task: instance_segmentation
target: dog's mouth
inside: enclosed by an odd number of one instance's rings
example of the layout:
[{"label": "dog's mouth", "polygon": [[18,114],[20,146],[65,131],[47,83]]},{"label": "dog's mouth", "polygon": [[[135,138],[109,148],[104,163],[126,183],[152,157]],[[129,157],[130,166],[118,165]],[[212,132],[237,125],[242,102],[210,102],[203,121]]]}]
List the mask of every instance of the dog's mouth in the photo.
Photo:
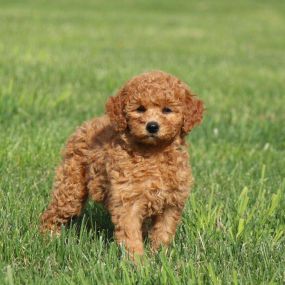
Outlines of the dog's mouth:
[{"label": "dog's mouth", "polygon": [[160,131],[155,133],[151,133],[147,132],[138,133],[134,132],[130,126],[128,128],[129,133],[133,138],[136,142],[143,144],[150,145],[157,145],[163,143],[167,142],[166,141],[164,138],[164,137]]},{"label": "dog's mouth", "polygon": [[147,134],[143,139],[142,137],[141,142],[149,144],[157,144],[160,140],[158,135],[156,134]]}]

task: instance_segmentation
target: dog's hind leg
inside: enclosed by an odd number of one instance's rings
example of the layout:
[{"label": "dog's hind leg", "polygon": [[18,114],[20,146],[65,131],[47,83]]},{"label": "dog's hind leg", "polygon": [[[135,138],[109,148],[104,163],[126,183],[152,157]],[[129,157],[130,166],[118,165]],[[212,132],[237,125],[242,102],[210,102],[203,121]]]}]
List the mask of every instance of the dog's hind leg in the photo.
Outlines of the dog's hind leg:
[{"label": "dog's hind leg", "polygon": [[46,211],[42,214],[41,219],[41,231],[44,232],[59,233],[60,231],[61,225],[67,223],[71,218],[80,214],[88,195],[86,184],[85,173],[85,168],[80,159],[75,156],[63,161],[62,165],[58,167],[55,180],[54,186],[54,190],[52,195],[52,199]]}]

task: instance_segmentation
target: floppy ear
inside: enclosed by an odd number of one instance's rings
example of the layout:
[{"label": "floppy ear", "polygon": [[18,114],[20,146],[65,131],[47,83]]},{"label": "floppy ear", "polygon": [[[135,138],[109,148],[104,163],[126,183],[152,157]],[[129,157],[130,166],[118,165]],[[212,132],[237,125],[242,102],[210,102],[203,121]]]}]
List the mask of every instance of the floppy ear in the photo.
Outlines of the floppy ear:
[{"label": "floppy ear", "polygon": [[109,98],[106,104],[106,112],[110,119],[112,125],[116,131],[120,132],[124,131],[127,127],[127,124],[124,111],[126,96],[126,91],[124,88],[120,89],[116,95]]},{"label": "floppy ear", "polygon": [[182,128],[182,132],[185,135],[191,131],[193,127],[194,127],[202,121],[204,108],[203,102],[196,97],[196,95],[192,95],[190,91],[186,89],[185,99],[184,106],[184,120]]}]

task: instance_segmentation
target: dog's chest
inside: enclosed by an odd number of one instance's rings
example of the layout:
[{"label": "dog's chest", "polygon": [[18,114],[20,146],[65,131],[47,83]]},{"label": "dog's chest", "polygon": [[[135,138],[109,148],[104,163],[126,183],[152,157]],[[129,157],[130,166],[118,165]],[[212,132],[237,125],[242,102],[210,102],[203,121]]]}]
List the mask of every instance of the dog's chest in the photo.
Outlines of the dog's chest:
[{"label": "dog's chest", "polygon": [[190,169],[188,165],[188,155],[186,151],[180,151],[179,149],[174,151],[146,156],[138,155],[129,156],[129,155],[120,153],[120,157],[113,161],[112,169],[112,173],[115,174],[115,182],[113,179],[113,182],[120,185],[120,195],[124,201],[134,198],[144,200],[148,209],[148,215],[161,212],[166,204],[175,205],[179,204],[182,196],[185,197],[185,192],[188,192]]},{"label": "dog's chest", "polygon": [[133,167],[132,176],[133,182],[141,185],[146,190],[165,190],[179,188],[185,174],[184,171],[187,170],[187,161],[184,160],[182,156],[168,155],[160,154],[162,155],[158,155],[147,157],[135,157],[132,159]]}]

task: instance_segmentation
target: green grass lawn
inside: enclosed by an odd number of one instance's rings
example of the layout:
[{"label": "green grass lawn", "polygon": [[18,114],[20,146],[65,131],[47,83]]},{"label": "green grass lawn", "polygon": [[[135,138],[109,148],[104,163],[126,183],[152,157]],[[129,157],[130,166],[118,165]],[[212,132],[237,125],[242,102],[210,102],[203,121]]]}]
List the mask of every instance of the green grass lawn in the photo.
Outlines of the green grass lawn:
[{"label": "green grass lawn", "polygon": [[[285,284],[285,92],[285,1],[280,1],[188,1],[93,1],[89,0],[29,1],[1,0],[0,7],[0,284],[270,284]],[[184,212],[183,219],[171,248],[152,256],[146,241],[147,250],[143,266],[133,266],[120,251],[113,239],[111,221],[102,208],[89,203],[82,218],[74,222],[70,229],[65,230],[62,237],[52,240],[42,238],[38,232],[39,216],[48,203],[55,169],[60,160],[60,150],[73,130],[85,120],[103,113],[105,100],[128,79],[132,76],[151,69],[159,69],[175,74],[190,85],[193,91],[204,100],[207,110],[203,124],[192,132],[188,139],[190,145],[191,161],[196,182]]]}]

